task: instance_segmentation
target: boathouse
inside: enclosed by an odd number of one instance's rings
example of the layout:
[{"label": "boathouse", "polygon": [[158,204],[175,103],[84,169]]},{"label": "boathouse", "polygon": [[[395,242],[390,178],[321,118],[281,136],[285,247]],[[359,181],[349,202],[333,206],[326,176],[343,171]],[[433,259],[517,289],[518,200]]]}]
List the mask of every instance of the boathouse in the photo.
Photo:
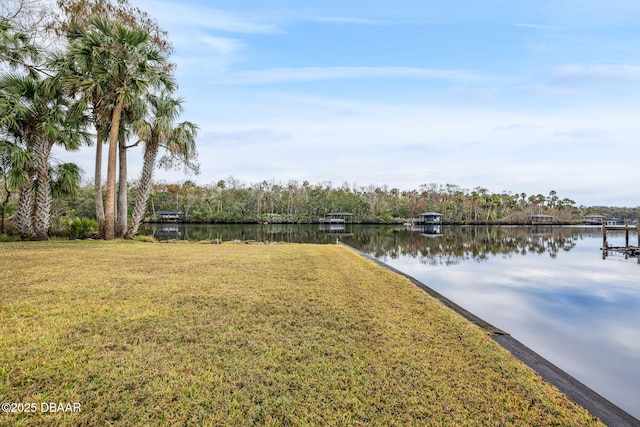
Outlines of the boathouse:
[{"label": "boathouse", "polygon": [[444,216],[440,213],[434,212],[427,212],[420,214],[418,220],[414,223],[419,224],[435,224],[433,225],[441,224],[442,216]]},{"label": "boathouse", "polygon": [[349,223],[353,222],[353,214],[348,212],[331,212],[326,214],[324,220],[321,222],[336,224],[340,224]]},{"label": "boathouse", "polygon": [[549,225],[553,223],[553,217],[549,215],[537,214],[533,214],[535,215],[528,215],[527,218],[527,222],[532,225]]},{"label": "boathouse", "polygon": [[155,215],[154,219],[158,222],[178,222],[182,220],[182,215],[183,215],[182,211],[174,211],[162,210],[160,211],[155,211]]}]

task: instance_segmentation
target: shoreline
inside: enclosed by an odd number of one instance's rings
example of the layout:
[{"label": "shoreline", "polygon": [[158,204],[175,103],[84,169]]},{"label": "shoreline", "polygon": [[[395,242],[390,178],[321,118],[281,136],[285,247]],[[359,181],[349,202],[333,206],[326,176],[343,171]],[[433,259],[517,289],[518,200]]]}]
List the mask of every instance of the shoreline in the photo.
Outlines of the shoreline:
[{"label": "shoreline", "polygon": [[535,371],[539,376],[559,390],[575,403],[581,406],[609,426],[640,426],[640,421],[609,400],[576,379],[514,338],[508,333],[487,322],[413,277],[381,261],[376,258],[342,242],[337,243],[384,268],[409,279],[412,283],[442,304],[489,333],[494,341],[507,350],[516,358]]}]

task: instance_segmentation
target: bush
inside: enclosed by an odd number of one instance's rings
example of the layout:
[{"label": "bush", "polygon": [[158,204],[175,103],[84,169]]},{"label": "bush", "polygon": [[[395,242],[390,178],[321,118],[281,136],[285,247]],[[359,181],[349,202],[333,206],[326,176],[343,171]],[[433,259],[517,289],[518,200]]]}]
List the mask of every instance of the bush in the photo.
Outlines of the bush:
[{"label": "bush", "polygon": [[155,243],[156,241],[153,236],[137,235],[135,236],[134,236],[132,240],[142,242],[151,243]]},{"label": "bush", "polygon": [[97,221],[87,218],[67,218],[64,225],[66,229],[64,234],[67,234],[70,238],[75,239],[84,239],[92,237],[96,235],[99,226]]},{"label": "bush", "polygon": [[20,241],[20,237],[18,235],[6,234],[1,234],[0,232],[0,242],[7,242]]}]

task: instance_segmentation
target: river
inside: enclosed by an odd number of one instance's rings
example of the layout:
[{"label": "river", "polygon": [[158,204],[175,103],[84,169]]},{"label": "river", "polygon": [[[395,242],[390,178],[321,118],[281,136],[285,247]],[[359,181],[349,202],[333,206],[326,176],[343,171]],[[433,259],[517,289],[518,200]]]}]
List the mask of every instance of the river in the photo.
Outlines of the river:
[{"label": "river", "polygon": [[[275,242],[334,243],[338,239],[414,277],[478,316],[511,335],[632,415],[640,419],[640,268],[637,259],[611,254],[604,259],[601,252],[602,238],[600,229],[595,227],[543,226],[532,227],[446,226],[425,229],[402,226],[376,226],[346,225],[345,230],[319,225],[220,225],[144,224],[140,234],[153,235],[159,239],[224,240],[250,240]],[[608,231],[609,244],[620,246],[625,244],[625,233]],[[637,237],[632,235],[630,244],[635,244]]]}]

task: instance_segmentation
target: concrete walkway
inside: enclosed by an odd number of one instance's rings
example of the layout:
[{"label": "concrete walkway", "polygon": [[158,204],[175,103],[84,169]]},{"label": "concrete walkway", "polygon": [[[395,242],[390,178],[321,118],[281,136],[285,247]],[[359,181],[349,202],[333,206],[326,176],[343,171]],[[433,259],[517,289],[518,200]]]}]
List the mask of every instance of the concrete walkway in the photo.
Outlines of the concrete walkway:
[{"label": "concrete walkway", "polygon": [[532,369],[546,381],[553,385],[574,402],[584,408],[608,426],[613,427],[640,427],[640,421],[623,410],[576,379],[530,349],[512,337],[508,333],[497,328],[460,306],[411,276],[357,249],[340,242],[339,244],[353,251],[383,267],[407,278],[416,285],[441,303],[483,329],[491,333],[491,338]]}]

